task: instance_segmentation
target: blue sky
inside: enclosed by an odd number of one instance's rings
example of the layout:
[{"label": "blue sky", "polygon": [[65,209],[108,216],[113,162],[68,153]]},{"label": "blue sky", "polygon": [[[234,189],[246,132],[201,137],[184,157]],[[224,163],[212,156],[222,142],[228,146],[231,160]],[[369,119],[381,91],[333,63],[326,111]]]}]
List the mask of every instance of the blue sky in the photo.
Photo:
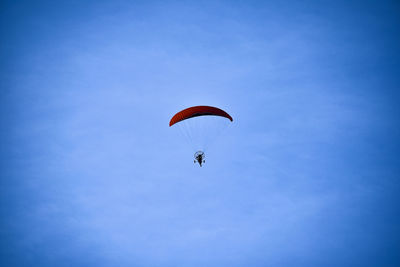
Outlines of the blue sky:
[{"label": "blue sky", "polygon": [[[3,1],[0,6],[1,31],[0,54],[1,161],[0,198],[0,265],[5,266],[400,266],[399,149],[400,5],[394,1],[188,1]],[[192,105],[211,105],[227,110],[235,120],[207,153],[207,161],[203,169],[193,163],[193,151],[168,124],[173,114]]]}]

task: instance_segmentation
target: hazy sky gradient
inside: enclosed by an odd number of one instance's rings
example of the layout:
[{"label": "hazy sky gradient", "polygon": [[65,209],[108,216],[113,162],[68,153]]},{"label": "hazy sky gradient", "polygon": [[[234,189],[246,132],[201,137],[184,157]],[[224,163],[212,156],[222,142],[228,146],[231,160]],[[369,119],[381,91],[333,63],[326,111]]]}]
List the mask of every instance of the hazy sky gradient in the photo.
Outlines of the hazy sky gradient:
[{"label": "hazy sky gradient", "polygon": [[[400,6],[394,1],[71,1],[64,3],[49,1],[2,1],[0,8],[1,31],[0,54],[1,161],[0,199],[0,266],[400,266],[399,152]],[[172,114],[192,105],[209,105],[221,107],[234,117],[232,125],[207,153],[207,161],[203,168],[193,164],[193,151],[168,124]]]}]

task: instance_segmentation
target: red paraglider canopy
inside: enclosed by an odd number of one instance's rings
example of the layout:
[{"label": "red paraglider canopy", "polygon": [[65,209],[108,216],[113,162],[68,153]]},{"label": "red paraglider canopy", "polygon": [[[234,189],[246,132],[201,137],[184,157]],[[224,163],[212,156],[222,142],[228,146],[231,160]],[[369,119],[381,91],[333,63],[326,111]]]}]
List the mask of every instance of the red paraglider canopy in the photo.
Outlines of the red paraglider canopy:
[{"label": "red paraglider canopy", "polygon": [[170,121],[169,126],[175,125],[174,124],[187,119],[199,116],[211,115],[215,116],[219,116],[227,118],[231,121],[233,121],[232,117],[226,112],[221,109],[215,107],[207,106],[195,106],[183,110],[175,114]]}]

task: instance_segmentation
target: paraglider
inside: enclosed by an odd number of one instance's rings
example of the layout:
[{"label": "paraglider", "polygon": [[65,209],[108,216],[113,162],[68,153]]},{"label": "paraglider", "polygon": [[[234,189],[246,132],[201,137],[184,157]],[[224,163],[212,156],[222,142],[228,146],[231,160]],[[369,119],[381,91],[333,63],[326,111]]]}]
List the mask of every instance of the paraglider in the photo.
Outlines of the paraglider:
[{"label": "paraglider", "polygon": [[202,167],[202,163],[205,163],[205,159],[204,161],[205,156],[203,151],[197,151],[194,155],[195,161],[194,159],[194,163],[198,162],[200,166],[201,167]]},{"label": "paraglider", "polygon": [[[178,123],[182,125],[186,122],[193,119],[205,116],[210,116],[227,119],[231,122],[233,121],[232,117],[228,113],[221,109],[215,107],[209,106],[194,106],[185,109],[175,114],[171,119],[169,123],[170,127]],[[208,134],[210,128],[208,124],[204,131],[197,129],[193,130],[194,126],[183,127],[182,134],[186,136],[192,141],[194,138],[191,136],[196,135],[202,137]],[[194,155],[194,163],[198,163],[201,167],[205,162],[204,158],[205,158],[204,148],[200,147],[203,149],[197,151]],[[197,149],[201,146],[205,146],[205,144],[198,144],[198,142],[193,142]],[[217,122],[217,126],[224,125],[219,119]],[[195,121],[201,124],[199,120]]]}]

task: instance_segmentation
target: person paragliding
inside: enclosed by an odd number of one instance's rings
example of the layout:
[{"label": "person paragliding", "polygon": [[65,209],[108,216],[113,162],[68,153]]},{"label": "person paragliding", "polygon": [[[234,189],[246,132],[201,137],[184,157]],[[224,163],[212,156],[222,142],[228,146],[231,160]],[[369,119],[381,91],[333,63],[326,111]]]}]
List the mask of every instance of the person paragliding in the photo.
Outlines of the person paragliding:
[{"label": "person paragliding", "polygon": [[205,159],[204,161],[205,155],[203,151],[197,151],[194,155],[195,160],[194,161],[195,164],[196,162],[199,163],[200,167],[202,167],[202,163],[205,163]]},{"label": "person paragliding", "polygon": [[[170,127],[174,125],[183,121],[192,120],[193,118],[205,116],[215,116],[221,118],[225,118],[232,122],[233,120],[229,114],[223,110],[215,107],[209,106],[194,106],[185,109],[175,114],[171,119],[169,123]],[[204,157],[205,159],[204,149],[197,151],[194,155],[194,163],[198,163],[202,168],[202,164],[205,163]],[[183,130],[185,136],[190,136],[193,131],[191,127]],[[202,131],[194,131],[194,133],[198,132]],[[199,144],[196,144],[198,149]],[[220,124],[220,121],[217,122]]]}]

